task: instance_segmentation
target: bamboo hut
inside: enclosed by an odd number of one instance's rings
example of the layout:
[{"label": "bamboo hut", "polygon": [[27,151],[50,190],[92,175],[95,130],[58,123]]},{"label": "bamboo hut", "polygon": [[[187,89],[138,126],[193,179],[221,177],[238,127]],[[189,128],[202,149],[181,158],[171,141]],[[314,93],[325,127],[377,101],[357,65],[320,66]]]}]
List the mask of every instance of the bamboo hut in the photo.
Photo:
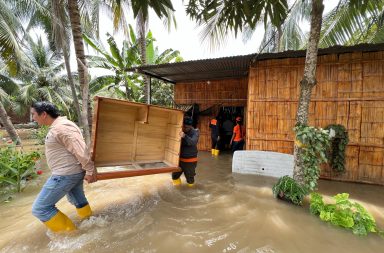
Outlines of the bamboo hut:
[{"label": "bamboo hut", "polygon": [[[254,54],[242,56],[229,57],[141,67],[135,70],[150,76],[175,83],[174,94],[176,103],[185,104],[197,103],[202,111],[215,105],[220,107],[231,106],[243,106],[247,132],[245,149],[271,151],[293,154],[294,128],[299,92],[299,83],[303,76],[305,51],[288,51],[283,53]],[[309,124],[319,127],[325,127],[330,124],[341,124],[347,128],[350,140],[346,150],[346,173],[337,173],[327,166],[322,167],[321,177],[335,180],[384,184],[384,44],[364,44],[356,46],[320,49],[318,53],[317,84],[313,91],[309,115]],[[201,132],[199,150],[210,150],[210,144],[208,124],[209,120],[218,111],[212,110],[212,115],[201,117],[198,126]]]}]

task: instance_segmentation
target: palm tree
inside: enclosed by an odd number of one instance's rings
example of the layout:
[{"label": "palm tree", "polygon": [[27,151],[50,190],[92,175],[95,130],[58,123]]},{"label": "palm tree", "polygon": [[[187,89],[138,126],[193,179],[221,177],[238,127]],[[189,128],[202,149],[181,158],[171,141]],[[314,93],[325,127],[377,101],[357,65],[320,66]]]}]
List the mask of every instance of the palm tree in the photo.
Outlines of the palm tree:
[{"label": "palm tree", "polygon": [[340,0],[336,6],[328,13],[324,17],[322,32],[319,47],[327,47],[335,45],[352,45],[360,43],[380,43],[384,42],[384,2],[383,0],[359,2],[355,0],[355,4],[351,4],[349,0]]},{"label": "palm tree", "polygon": [[90,109],[89,104],[90,103],[89,96],[89,91],[88,74],[87,63],[85,58],[84,47],[83,38],[82,40],[83,30],[81,24],[81,19],[78,0],[68,0],[68,12],[69,14],[73,39],[77,61],[77,65],[80,83],[82,97],[82,101],[81,120],[84,133],[85,140],[88,146],[90,145],[90,124],[89,126],[90,113],[88,110]]},{"label": "palm tree", "polygon": [[35,1],[22,0],[18,1],[14,0],[7,1],[0,1],[0,56],[7,67],[8,71],[11,75],[15,75],[18,70],[18,63],[23,54],[22,47],[22,41],[24,37],[29,36],[24,28],[20,17],[23,17],[26,13],[34,11],[36,8],[40,8],[42,6],[31,3]]},{"label": "palm tree", "polygon": [[[328,47],[336,45],[352,45],[360,43],[379,43],[384,42],[384,1],[371,1],[363,6],[356,6],[352,4],[350,0],[340,0],[336,6],[323,17],[323,24],[319,43],[319,47]],[[304,21],[309,21],[311,8],[311,0],[306,0],[300,1],[296,0],[290,8],[288,15],[284,22],[280,27],[276,27],[270,24],[268,25],[258,52],[276,52],[288,50],[298,50],[306,47],[307,35],[301,29],[300,24]],[[254,30],[247,29],[244,36],[244,40],[249,39],[253,34]]]},{"label": "palm tree", "polygon": [[21,144],[21,140],[18,135],[12,123],[7,114],[6,109],[5,110],[7,104],[9,109],[10,106],[11,108],[11,96],[15,96],[18,93],[19,87],[13,80],[5,76],[1,75],[0,76],[0,121],[3,126],[14,143],[19,144]]},{"label": "palm tree", "polygon": [[[152,8],[160,19],[165,18],[165,23],[170,29],[171,20],[175,21],[173,14],[174,9],[171,0],[149,0],[147,1],[137,0],[124,1],[110,1],[110,5],[113,10],[114,18],[113,18],[115,27],[119,24],[125,19],[123,3],[127,6],[131,6],[134,16],[136,20],[136,28],[138,35],[138,40],[140,43],[140,53],[142,65],[147,65],[146,36],[148,29],[149,12],[149,8]],[[149,103],[150,82],[148,77],[144,75],[144,100]]]},{"label": "palm tree", "polygon": [[[101,43],[84,36],[85,41],[101,55],[99,56],[88,56],[89,63],[90,67],[99,68],[109,70],[112,74],[97,77],[90,82],[90,90],[92,94],[102,95],[106,95],[119,98],[123,98],[134,101],[143,102],[143,93],[141,88],[143,85],[143,79],[137,74],[126,73],[126,69],[136,66],[142,65],[140,54],[139,43],[134,32],[133,28],[129,25],[130,36],[128,41],[124,41],[120,51],[114,39],[110,34],[107,34],[108,39],[109,53]],[[170,48],[159,54],[157,47],[154,47],[154,39],[150,30],[146,36],[147,54],[148,64],[160,64],[178,61],[182,60],[179,51],[175,51]],[[169,85],[165,85],[155,81],[154,86],[155,90],[162,89],[154,94],[155,102],[159,104],[169,100],[171,91]]]},{"label": "palm tree", "polygon": [[24,50],[26,57],[23,57],[20,62],[20,68],[15,81],[8,77],[8,73],[4,72],[0,72],[0,76],[4,78],[8,78],[8,83],[16,85],[17,82],[20,89],[19,88],[17,96],[14,96],[14,111],[20,114],[24,114],[29,111],[29,109],[33,102],[41,100],[47,100],[57,104],[60,109],[70,116],[72,112],[71,105],[73,103],[68,86],[68,81],[66,76],[60,73],[65,69],[60,55],[54,53],[47,44],[45,46],[40,36],[35,43],[33,40],[28,40],[28,46]]}]

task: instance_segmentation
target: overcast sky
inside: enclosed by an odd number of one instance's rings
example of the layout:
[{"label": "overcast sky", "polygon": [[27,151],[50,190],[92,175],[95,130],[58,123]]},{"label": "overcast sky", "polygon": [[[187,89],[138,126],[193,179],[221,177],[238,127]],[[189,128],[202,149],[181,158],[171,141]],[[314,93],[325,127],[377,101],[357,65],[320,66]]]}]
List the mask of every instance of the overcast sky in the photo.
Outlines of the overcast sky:
[{"label": "overcast sky", "polygon": [[[258,27],[252,38],[244,43],[242,40],[242,36],[240,33],[236,39],[233,34],[228,36],[227,43],[223,46],[212,51],[207,43],[202,44],[200,35],[199,34],[202,29],[197,26],[195,22],[190,19],[186,14],[182,1],[178,0],[174,1],[173,2],[177,24],[177,30],[173,27],[170,33],[164,26],[162,21],[158,19],[154,12],[150,12],[149,19],[149,28],[152,32],[153,36],[156,40],[155,45],[159,47],[160,53],[166,49],[171,48],[175,50],[179,50],[184,60],[191,60],[222,57],[238,55],[250,54],[258,52],[259,46],[264,34],[263,26]],[[112,22],[105,16],[100,24],[105,24],[101,28],[101,36],[103,43],[107,40],[102,36],[107,32],[112,33]],[[331,0],[324,0],[325,8],[324,13],[328,12],[339,1]],[[309,29],[309,24],[303,23],[303,30],[308,31]],[[116,34],[115,36],[118,40],[122,40],[123,36]],[[135,27],[135,22],[130,19],[129,23]]]},{"label": "overcast sky", "polygon": [[[169,48],[180,51],[181,55],[185,61],[210,58],[214,58],[257,53],[264,33],[263,26],[258,27],[252,38],[245,42],[242,39],[242,35],[238,34],[237,39],[233,34],[228,36],[225,45],[212,51],[207,43],[202,43],[201,38],[199,34],[202,29],[197,26],[195,22],[190,19],[186,14],[182,1],[178,0],[173,2],[177,24],[177,30],[173,27],[170,33],[161,20],[159,20],[154,12],[150,12],[149,17],[149,28],[152,32],[154,38],[156,39],[155,46],[158,46],[160,53]],[[107,46],[105,33],[113,33],[112,21],[105,15],[101,15],[100,28],[100,39],[104,46]],[[335,6],[338,1],[332,0],[324,0],[325,8],[325,13]],[[121,48],[124,37],[121,33],[113,35],[117,42],[119,48]],[[74,51],[72,47],[71,60],[71,64],[77,70]],[[90,69],[91,73],[98,75],[105,71]],[[303,30],[309,31],[309,24],[303,22]],[[132,19],[128,21],[135,29],[135,23]],[[89,54],[95,54],[93,52]]]}]

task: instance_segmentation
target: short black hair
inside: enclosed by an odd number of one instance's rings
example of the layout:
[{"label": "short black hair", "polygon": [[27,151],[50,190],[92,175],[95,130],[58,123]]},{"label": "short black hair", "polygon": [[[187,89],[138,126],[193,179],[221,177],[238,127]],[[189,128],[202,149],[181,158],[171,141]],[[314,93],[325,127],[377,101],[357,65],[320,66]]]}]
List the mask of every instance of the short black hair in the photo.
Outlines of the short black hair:
[{"label": "short black hair", "polygon": [[184,125],[193,125],[193,119],[191,117],[187,116],[185,116],[183,122]]},{"label": "short black hair", "polygon": [[45,101],[38,101],[40,102],[35,102],[32,106],[38,114],[39,115],[41,115],[41,113],[45,112],[53,118],[56,118],[61,115],[60,114],[59,111],[55,105],[49,102]]}]

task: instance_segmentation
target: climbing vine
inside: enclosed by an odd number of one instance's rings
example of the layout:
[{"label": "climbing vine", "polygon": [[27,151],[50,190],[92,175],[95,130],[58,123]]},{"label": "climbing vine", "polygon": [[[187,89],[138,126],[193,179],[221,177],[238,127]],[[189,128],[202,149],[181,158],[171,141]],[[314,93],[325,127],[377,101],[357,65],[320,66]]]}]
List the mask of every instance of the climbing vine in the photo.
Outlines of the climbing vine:
[{"label": "climbing vine", "polygon": [[345,153],[346,147],[349,141],[348,133],[346,129],[343,125],[335,124],[330,124],[332,125],[328,125],[325,129],[329,130],[332,135],[330,152],[328,154],[328,158],[330,162],[331,168],[338,172],[344,172],[345,170]]},{"label": "climbing vine", "polygon": [[304,171],[305,187],[309,190],[307,191],[312,191],[316,189],[318,180],[320,175],[320,163],[327,162],[327,158],[326,154],[330,144],[330,140],[329,131],[321,128],[316,128],[311,126],[303,125],[297,125],[294,129],[296,136],[296,140],[295,142],[298,147],[302,149],[301,157],[300,157]]}]

